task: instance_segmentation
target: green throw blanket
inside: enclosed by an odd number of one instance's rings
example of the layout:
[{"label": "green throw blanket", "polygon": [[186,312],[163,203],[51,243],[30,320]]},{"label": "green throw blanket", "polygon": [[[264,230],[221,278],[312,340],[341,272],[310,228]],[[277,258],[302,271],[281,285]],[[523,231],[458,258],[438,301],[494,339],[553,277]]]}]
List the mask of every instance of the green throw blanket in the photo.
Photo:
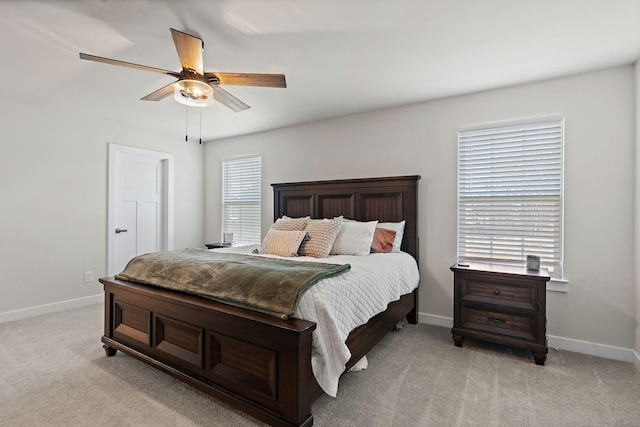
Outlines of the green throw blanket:
[{"label": "green throw blanket", "polygon": [[216,301],[265,313],[285,320],[293,315],[302,294],[319,280],[338,275],[351,269],[349,264],[341,265],[310,262],[303,262],[227,253],[219,253],[198,249],[179,250],[141,255],[132,259],[122,273],[115,276],[119,279],[153,285],[203,296]]}]

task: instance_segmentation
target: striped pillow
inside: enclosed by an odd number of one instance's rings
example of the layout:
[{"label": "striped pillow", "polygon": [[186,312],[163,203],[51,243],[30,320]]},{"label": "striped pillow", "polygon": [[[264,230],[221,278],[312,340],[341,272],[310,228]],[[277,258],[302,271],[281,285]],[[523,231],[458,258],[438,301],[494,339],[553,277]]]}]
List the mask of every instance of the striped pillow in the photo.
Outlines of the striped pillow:
[{"label": "striped pillow", "polygon": [[281,218],[278,218],[271,228],[276,230],[293,231],[300,231],[304,230],[310,217],[290,218],[285,216]]},{"label": "striped pillow", "polygon": [[340,221],[332,219],[324,219],[322,220],[308,220],[305,230],[308,235],[308,239],[303,242],[298,252],[300,256],[309,256],[319,258],[327,258],[333,246],[335,240],[340,230]]},{"label": "striped pillow", "polygon": [[287,257],[293,257],[298,255],[298,251],[302,242],[306,236],[306,231],[287,231],[270,229],[264,239],[260,250],[260,254],[269,254]]}]

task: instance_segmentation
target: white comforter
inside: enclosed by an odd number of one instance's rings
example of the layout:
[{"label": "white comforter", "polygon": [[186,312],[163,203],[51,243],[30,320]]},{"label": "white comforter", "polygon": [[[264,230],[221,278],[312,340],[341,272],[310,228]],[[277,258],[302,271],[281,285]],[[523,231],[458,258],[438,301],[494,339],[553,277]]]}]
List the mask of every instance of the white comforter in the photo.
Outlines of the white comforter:
[{"label": "white comforter", "polygon": [[[319,281],[303,294],[295,313],[295,317],[315,322],[317,327],[313,334],[312,369],[318,383],[325,392],[332,397],[336,397],[339,378],[345,368],[345,363],[350,359],[351,354],[345,342],[350,332],[355,328],[366,323],[370,318],[385,310],[390,302],[398,300],[400,296],[410,292],[419,285],[419,273],[415,259],[406,253],[379,253],[366,256],[337,255],[322,259],[308,257],[286,258],[295,260],[339,264],[351,264],[351,270],[338,276]],[[214,249],[218,251],[250,254],[257,246]],[[280,258],[272,255],[255,255],[262,256]]]}]

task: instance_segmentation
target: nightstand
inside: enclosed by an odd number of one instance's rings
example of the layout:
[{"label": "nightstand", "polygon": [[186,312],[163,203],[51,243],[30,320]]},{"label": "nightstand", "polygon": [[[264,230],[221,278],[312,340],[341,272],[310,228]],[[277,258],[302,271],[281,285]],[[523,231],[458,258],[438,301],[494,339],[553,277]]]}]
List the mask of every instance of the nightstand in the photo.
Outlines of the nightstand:
[{"label": "nightstand", "polygon": [[209,243],[204,245],[209,249],[223,248],[230,247],[233,245],[229,243]]},{"label": "nightstand", "polygon": [[456,346],[462,347],[465,337],[492,342],[499,344],[531,350],[536,364],[544,365],[548,351],[546,339],[546,283],[550,279],[548,271],[544,268],[534,271],[521,267],[487,263],[469,262],[462,265],[457,263],[450,267],[454,274],[454,325],[452,329],[453,340]]}]

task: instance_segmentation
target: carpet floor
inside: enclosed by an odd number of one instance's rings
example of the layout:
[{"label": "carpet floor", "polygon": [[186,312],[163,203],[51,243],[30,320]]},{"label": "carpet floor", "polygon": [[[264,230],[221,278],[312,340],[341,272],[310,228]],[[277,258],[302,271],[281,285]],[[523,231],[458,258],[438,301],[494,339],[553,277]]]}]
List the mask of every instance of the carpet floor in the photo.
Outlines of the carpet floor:
[{"label": "carpet floor", "polygon": [[[337,398],[322,397],[313,404],[315,426],[564,426],[640,426],[640,374],[631,364],[571,352],[550,350],[545,366],[536,366],[527,352],[470,340],[461,348],[455,347],[448,328],[420,324],[410,325],[390,334],[368,355],[369,369],[342,376]],[[106,357],[99,340],[104,330],[102,304],[0,324],[0,426],[260,426],[264,424],[153,368],[120,352],[113,358]]]}]

